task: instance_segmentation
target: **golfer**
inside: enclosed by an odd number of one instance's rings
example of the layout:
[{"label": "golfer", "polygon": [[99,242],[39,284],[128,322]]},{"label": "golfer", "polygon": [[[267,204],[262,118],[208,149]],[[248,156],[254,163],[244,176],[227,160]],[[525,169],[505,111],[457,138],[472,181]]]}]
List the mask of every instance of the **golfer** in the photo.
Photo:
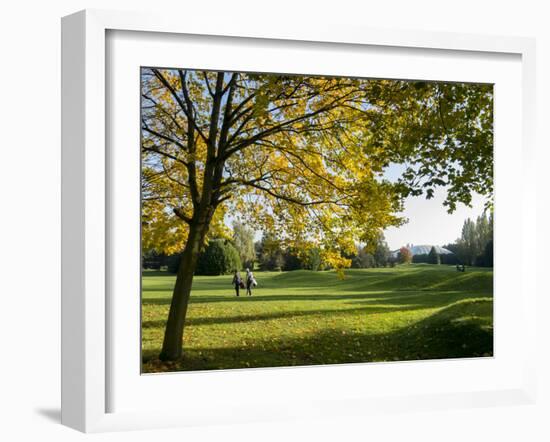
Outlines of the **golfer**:
[{"label": "golfer", "polygon": [[235,288],[236,296],[239,297],[239,295],[240,289],[243,284],[243,283],[242,279],[238,270],[235,270],[234,276],[232,282]]},{"label": "golfer", "polygon": [[247,268],[246,271],[246,293],[248,296],[252,296],[252,287],[254,287],[257,285],[256,281],[252,272]]}]

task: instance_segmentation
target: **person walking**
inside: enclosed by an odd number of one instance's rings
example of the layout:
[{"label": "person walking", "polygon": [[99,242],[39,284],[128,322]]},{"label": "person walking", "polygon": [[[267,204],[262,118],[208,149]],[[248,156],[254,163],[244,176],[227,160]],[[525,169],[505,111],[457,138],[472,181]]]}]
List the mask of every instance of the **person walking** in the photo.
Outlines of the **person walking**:
[{"label": "person walking", "polygon": [[239,297],[239,294],[242,283],[243,285],[242,279],[238,270],[235,270],[234,276],[232,282],[232,284],[235,288],[236,296]]},{"label": "person walking", "polygon": [[252,296],[252,287],[256,286],[256,282],[253,274],[247,267],[246,272],[246,293],[248,296]]}]

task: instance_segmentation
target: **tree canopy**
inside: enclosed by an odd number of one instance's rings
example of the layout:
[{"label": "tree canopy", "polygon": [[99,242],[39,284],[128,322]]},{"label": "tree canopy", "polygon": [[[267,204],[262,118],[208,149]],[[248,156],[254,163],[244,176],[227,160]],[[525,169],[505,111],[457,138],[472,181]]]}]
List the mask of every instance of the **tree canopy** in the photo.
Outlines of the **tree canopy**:
[{"label": "tree canopy", "polygon": [[[402,224],[399,214],[404,196],[425,194],[429,199],[438,185],[447,187],[446,205],[452,212],[458,202],[469,203],[473,191],[490,197],[492,193],[492,85],[367,79],[143,68],[141,76],[142,102],[142,144],[143,246],[169,253],[183,250],[190,225],[202,207],[210,209],[207,236],[229,238],[230,232],[223,221],[227,212],[238,213],[263,230],[277,233],[280,239],[299,248],[301,244],[318,244],[323,260],[338,268],[351,265],[342,255],[354,251],[356,242],[375,245],[382,229]],[[384,180],[384,171],[392,163],[405,164],[406,170],[397,183]]]}]

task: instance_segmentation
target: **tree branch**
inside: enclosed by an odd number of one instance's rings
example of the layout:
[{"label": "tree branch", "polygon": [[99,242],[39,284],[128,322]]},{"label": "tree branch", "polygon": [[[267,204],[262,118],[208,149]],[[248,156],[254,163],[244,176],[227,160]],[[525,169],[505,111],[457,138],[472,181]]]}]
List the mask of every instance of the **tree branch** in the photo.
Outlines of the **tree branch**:
[{"label": "tree branch", "polygon": [[154,130],[149,128],[145,122],[143,122],[142,129],[151,134],[157,137],[174,144],[181,148],[182,150],[186,150],[186,148],[179,141],[169,137]]},{"label": "tree branch", "polygon": [[[160,72],[160,71],[156,69],[152,69],[155,75],[164,86],[166,88],[167,88],[182,110],[189,121],[191,121],[194,127],[206,142],[207,141],[206,137],[205,137],[200,128],[197,124],[192,114],[193,110],[192,104],[188,109],[175,90]],[[182,83],[182,88],[184,95],[188,97],[187,90],[183,81]],[[180,71],[180,77],[181,75],[181,69]],[[190,101],[187,102],[190,103]]]},{"label": "tree branch", "polygon": [[234,87],[238,74],[234,73],[231,78],[227,86],[222,93],[223,95],[227,90],[229,91],[227,97],[225,105],[223,121],[221,130],[220,135],[219,148],[218,150],[222,153],[225,148],[225,144],[227,140],[228,133],[231,123],[231,112],[233,96],[234,91]]},{"label": "tree branch", "polygon": [[230,157],[231,155],[264,138],[280,131],[286,127],[298,122],[302,121],[327,111],[333,109],[337,100],[333,100],[329,105],[322,107],[317,110],[289,120],[276,125],[257,134],[246,140],[244,140],[231,149],[227,150],[222,158],[224,160]]},{"label": "tree branch", "polygon": [[277,199],[283,200],[294,204],[306,207],[309,206],[325,204],[337,204],[339,201],[328,200],[303,201],[289,196],[280,194],[273,191],[272,189],[261,186],[252,181],[238,181],[239,184],[255,188],[264,192],[272,196]]},{"label": "tree branch", "polygon": [[209,93],[212,96],[210,97],[214,97],[214,93],[211,88],[208,78],[207,73],[206,71],[203,71],[202,74]]},{"label": "tree branch", "polygon": [[174,214],[184,221],[189,224],[191,224],[192,220],[193,219],[189,217],[184,214],[182,210],[178,208],[174,208],[173,210]]}]

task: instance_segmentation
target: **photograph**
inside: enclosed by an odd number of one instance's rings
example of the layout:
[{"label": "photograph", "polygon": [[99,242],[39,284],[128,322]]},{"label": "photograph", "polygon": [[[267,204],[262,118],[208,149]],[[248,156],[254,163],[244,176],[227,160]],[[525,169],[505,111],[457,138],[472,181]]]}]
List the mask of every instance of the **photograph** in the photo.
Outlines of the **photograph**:
[{"label": "photograph", "polygon": [[494,222],[493,155],[493,84],[393,78],[365,78],[293,73],[218,71],[197,68],[143,66],[139,69],[141,186],[141,374],[153,373],[493,357],[493,226]]}]

